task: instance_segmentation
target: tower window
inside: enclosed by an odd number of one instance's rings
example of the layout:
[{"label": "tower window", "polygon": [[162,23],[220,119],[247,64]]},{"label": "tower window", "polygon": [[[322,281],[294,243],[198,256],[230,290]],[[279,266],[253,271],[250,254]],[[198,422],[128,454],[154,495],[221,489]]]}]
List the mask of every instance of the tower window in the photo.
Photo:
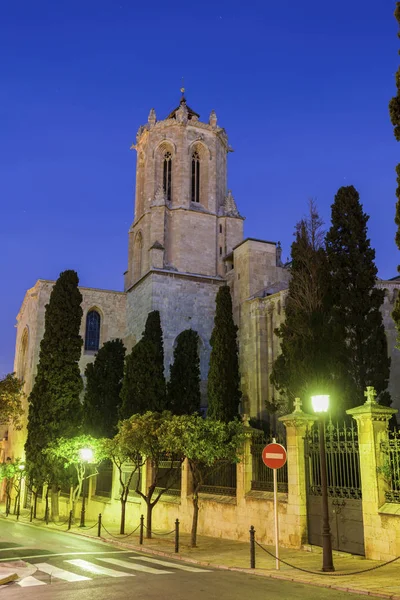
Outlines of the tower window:
[{"label": "tower window", "polygon": [[219,250],[220,255],[222,255],[222,247],[220,247]]},{"label": "tower window", "polygon": [[86,351],[96,351],[99,349],[100,333],[100,315],[97,311],[93,310],[88,312],[86,320],[85,348]]},{"label": "tower window", "polygon": [[163,187],[166,198],[167,201],[171,201],[171,183],[172,161],[172,156],[170,152],[166,152],[164,156],[163,167]]},{"label": "tower window", "polygon": [[192,167],[191,190],[191,201],[199,203],[200,201],[200,157],[197,151],[195,151],[192,156]]},{"label": "tower window", "polygon": [[222,226],[220,223],[219,228],[219,232],[222,233]]}]

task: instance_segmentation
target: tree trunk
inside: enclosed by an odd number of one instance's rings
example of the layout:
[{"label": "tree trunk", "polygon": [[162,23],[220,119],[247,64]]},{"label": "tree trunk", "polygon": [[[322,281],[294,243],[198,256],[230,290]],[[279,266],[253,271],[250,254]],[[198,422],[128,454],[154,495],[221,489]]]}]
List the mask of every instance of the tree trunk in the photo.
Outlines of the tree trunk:
[{"label": "tree trunk", "polygon": [[45,499],[45,518],[46,524],[48,521],[49,503],[48,495],[49,493],[49,488],[47,487]]},{"label": "tree trunk", "polygon": [[37,509],[37,498],[38,492],[36,491],[33,492],[34,500],[34,505],[33,514],[33,518],[36,519]]},{"label": "tree trunk", "polygon": [[58,489],[57,485],[53,485],[51,489],[51,515],[53,520],[54,520],[58,519],[59,515],[59,500]]},{"label": "tree trunk", "polygon": [[146,525],[146,537],[147,539],[151,539],[152,535],[152,514],[153,506],[150,502],[146,502],[147,506]]},{"label": "tree trunk", "polygon": [[126,500],[121,500],[121,513],[120,530],[120,534],[124,534],[125,532],[125,524],[126,504]]},{"label": "tree trunk", "polygon": [[192,548],[196,547],[197,541],[197,535],[198,515],[199,511],[198,494],[196,491],[193,495],[193,515],[191,533],[191,546]]}]

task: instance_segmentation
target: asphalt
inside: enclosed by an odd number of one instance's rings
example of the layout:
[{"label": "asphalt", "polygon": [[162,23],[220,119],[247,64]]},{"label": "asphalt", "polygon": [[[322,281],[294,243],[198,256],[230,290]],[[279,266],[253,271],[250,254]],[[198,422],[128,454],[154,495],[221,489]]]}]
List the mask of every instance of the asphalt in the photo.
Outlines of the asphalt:
[{"label": "asphalt", "polygon": [[[174,552],[174,534],[156,530],[152,539],[144,538],[142,546],[139,542],[138,531],[124,536],[118,534],[118,525],[104,524],[107,529],[102,528],[101,538],[97,538],[97,524],[91,521],[84,530],[74,525],[68,534],[105,541],[119,547],[147,553],[215,569],[237,571],[268,578],[289,581],[299,584],[304,584],[379,598],[389,598],[393,600],[400,600],[400,584],[399,575],[400,559],[387,565],[383,563],[343,553],[334,553],[335,574],[325,574],[321,573],[322,561],[321,549],[317,547],[306,547],[300,550],[280,548],[280,558],[288,564],[281,563],[277,571],[275,558],[268,553],[274,554],[274,548],[262,545],[256,546],[255,569],[250,569],[250,543],[198,535],[198,544],[196,548],[190,548],[190,535],[181,531],[179,553]],[[29,527],[52,529],[59,531],[67,531],[67,524],[62,522],[46,524],[42,521],[36,519]],[[7,572],[7,566],[0,564],[0,583],[4,583],[1,578],[13,576],[13,572]],[[22,514],[20,520],[25,523],[29,521],[28,514]],[[15,520],[14,515],[7,518]]]}]

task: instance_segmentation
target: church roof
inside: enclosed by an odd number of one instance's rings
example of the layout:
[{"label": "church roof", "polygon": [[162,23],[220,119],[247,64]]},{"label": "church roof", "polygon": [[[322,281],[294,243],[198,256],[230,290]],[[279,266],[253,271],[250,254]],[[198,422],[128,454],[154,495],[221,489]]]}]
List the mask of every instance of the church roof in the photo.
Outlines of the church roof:
[{"label": "church roof", "polygon": [[186,104],[186,100],[184,96],[183,95],[178,106],[172,111],[170,113],[167,118],[170,119],[176,118],[176,114],[180,107],[184,105],[186,108],[188,112],[188,119],[192,119],[193,117],[194,116],[198,118],[201,116],[197,113]]}]

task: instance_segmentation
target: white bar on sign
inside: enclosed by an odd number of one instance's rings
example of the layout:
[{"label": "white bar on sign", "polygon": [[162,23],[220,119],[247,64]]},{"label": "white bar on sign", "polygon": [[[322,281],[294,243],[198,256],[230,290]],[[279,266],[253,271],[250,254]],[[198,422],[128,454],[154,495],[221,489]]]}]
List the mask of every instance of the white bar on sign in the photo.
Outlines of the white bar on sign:
[{"label": "white bar on sign", "polygon": [[265,456],[266,458],[277,459],[283,459],[284,457],[284,455],[280,453],[266,453]]}]

